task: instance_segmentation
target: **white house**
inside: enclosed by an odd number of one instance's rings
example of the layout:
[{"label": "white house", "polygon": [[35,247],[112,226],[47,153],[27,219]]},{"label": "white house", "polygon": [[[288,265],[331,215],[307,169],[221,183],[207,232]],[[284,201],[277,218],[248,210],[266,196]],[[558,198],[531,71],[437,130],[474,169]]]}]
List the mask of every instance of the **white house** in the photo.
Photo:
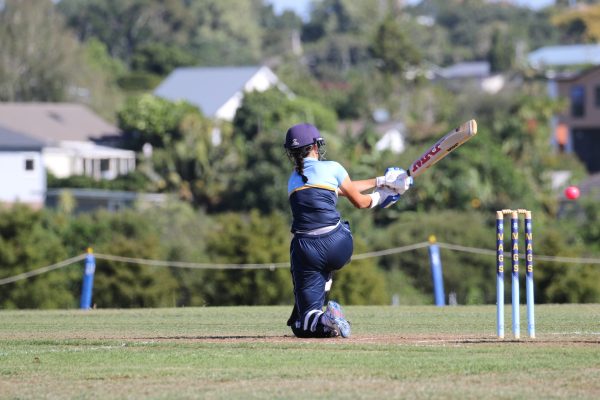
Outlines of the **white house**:
[{"label": "white house", "polygon": [[104,179],[111,180],[120,175],[125,175],[135,170],[135,154],[131,151],[102,146],[97,145],[91,142],[67,141],[63,141],[60,147],[48,147],[43,150],[44,159],[46,164],[55,177],[63,178],[75,175],[82,175],[89,176],[96,179]]},{"label": "white house", "polygon": [[240,106],[245,92],[258,91],[265,91],[275,86],[285,93],[292,95],[290,91],[267,66],[245,66],[243,67],[187,67],[175,69],[154,91],[154,95],[173,101],[184,100],[196,106],[209,118],[232,121],[237,110]]},{"label": "white house", "polygon": [[17,203],[27,204],[40,209],[44,205],[46,188],[46,174],[42,160],[41,152],[44,144],[40,141],[22,134],[0,126],[0,203],[10,204]]},{"label": "white house", "polygon": [[83,105],[66,103],[0,103],[0,125],[8,129],[25,134],[29,137],[37,140],[43,144],[42,157],[45,168],[58,178],[63,178],[75,175],[84,175],[99,179],[113,179],[119,175],[123,175],[135,170],[135,152],[127,150],[119,149],[109,146],[117,141],[121,134],[118,128],[105,121]]}]

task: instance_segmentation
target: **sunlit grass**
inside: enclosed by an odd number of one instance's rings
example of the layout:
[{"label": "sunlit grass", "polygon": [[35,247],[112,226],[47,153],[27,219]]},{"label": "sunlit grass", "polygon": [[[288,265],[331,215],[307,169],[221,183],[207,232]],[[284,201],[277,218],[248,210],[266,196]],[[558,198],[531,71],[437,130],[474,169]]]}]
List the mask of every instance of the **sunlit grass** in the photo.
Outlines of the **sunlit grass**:
[{"label": "sunlit grass", "polygon": [[[537,340],[500,340],[495,339],[495,307],[347,307],[346,312],[354,327],[351,339],[303,340],[293,338],[285,325],[289,307],[257,307],[68,311],[0,311],[0,397],[5,398],[316,398],[472,398],[483,399],[510,398],[600,398],[600,305],[537,305]],[[510,323],[509,306],[506,321]]]}]

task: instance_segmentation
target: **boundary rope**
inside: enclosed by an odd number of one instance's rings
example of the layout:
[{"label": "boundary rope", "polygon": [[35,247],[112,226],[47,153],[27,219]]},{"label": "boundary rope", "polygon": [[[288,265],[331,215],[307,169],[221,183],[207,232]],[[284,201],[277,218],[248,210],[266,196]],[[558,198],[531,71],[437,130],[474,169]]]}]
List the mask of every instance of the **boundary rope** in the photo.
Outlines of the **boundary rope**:
[{"label": "boundary rope", "polygon": [[23,273],[10,277],[5,278],[0,280],[0,286],[6,284],[14,282],[20,280],[29,278],[47,272],[60,268],[64,267],[84,259],[87,254],[81,254],[79,255],[51,265],[34,270]]},{"label": "boundary rope", "polygon": [[237,264],[233,263],[229,264],[209,263],[195,263],[191,262],[169,261],[145,259],[135,258],[94,253],[95,258],[110,261],[118,261],[128,263],[134,263],[155,266],[183,268],[198,269],[214,269],[218,270],[231,269],[274,269],[289,266],[289,262],[270,263],[262,264]]},{"label": "boundary rope", "polygon": [[[242,270],[265,269],[273,270],[277,268],[289,267],[289,262],[255,264],[217,263],[201,263],[145,259],[94,253],[96,259],[153,266],[196,269],[231,270]],[[85,259],[86,254],[84,253],[57,263],[10,277],[0,279],[0,286],[35,276],[64,267]],[[353,255],[352,260],[359,260],[378,257],[421,249],[429,246],[430,242],[420,242],[415,244]],[[600,258],[590,258],[534,255],[534,260],[575,264],[600,264]],[[449,250],[489,256],[496,256],[496,251],[459,245],[437,242],[440,248]],[[510,253],[505,251],[504,255],[510,257]],[[521,258],[526,257],[522,253]]]}]

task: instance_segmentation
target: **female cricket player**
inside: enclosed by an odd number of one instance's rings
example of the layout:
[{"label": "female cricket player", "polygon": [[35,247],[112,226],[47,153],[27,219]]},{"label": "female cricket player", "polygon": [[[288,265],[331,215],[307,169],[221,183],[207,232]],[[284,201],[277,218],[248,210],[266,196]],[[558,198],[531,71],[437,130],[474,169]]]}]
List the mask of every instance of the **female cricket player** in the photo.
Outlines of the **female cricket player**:
[{"label": "female cricket player", "polygon": [[[334,301],[329,301],[323,313],[326,290],[333,272],[340,269],[349,262],[353,251],[353,240],[348,222],[342,220],[336,208],[338,196],[346,196],[356,208],[388,207],[398,201],[399,197],[412,185],[412,179],[400,168],[388,168],[384,176],[365,180],[352,181],[344,168],[337,162],[324,160],[324,140],[315,126],[303,123],[291,127],[287,132],[284,146],[295,167],[288,181],[288,195],[293,218],[291,230],[294,235],[290,247],[291,274],[294,288],[295,306],[287,323],[297,337],[350,337],[351,329],[339,304]],[[367,194],[361,193],[373,188],[374,192]]]}]

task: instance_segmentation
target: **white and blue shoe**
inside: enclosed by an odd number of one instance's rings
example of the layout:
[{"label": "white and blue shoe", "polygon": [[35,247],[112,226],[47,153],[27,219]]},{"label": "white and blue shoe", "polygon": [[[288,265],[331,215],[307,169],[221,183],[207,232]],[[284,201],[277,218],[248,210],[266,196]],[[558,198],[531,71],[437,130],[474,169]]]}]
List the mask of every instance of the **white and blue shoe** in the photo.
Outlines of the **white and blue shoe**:
[{"label": "white and blue shoe", "polygon": [[350,337],[351,333],[350,325],[344,316],[341,306],[337,302],[333,301],[329,301],[326,309],[321,318],[322,323],[327,326],[331,329],[339,333],[342,337],[346,338]]}]

